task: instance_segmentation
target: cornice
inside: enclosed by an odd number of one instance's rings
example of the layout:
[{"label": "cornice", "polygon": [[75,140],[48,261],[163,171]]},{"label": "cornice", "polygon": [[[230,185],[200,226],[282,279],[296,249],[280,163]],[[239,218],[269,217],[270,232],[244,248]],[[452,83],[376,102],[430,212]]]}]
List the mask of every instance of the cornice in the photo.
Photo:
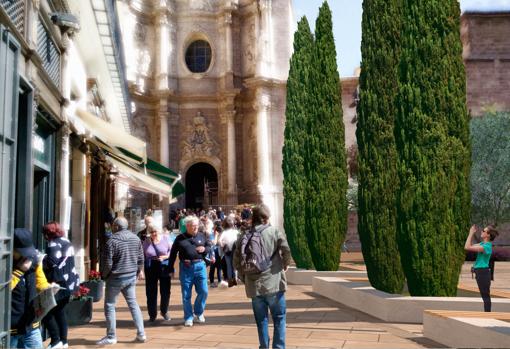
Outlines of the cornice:
[{"label": "cornice", "polygon": [[283,80],[270,78],[260,77],[254,77],[252,78],[246,79],[243,85],[247,88],[249,89],[262,87],[279,88],[286,88],[287,81]]}]

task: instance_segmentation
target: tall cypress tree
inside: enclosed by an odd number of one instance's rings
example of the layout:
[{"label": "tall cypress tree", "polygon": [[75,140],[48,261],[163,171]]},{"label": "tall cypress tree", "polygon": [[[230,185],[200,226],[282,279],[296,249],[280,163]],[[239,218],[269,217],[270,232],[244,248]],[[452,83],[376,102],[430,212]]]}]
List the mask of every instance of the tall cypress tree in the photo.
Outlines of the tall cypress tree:
[{"label": "tall cypress tree", "polygon": [[303,17],[298,24],[298,29],[294,36],[294,52],[290,61],[290,69],[287,84],[287,97],[282,169],[284,177],[283,185],[284,201],[284,226],[294,260],[298,268],[312,269],[313,265],[305,233],[307,183],[305,175],[305,163],[307,135],[306,121],[310,111],[310,69],[312,62],[314,42],[307,18]]},{"label": "tall cypress tree", "polygon": [[442,296],[452,296],[456,294],[459,272],[464,259],[462,240],[469,227],[469,188],[468,183],[470,163],[469,129],[465,95],[465,74],[462,62],[462,47],[460,39],[460,8],[457,0],[433,0],[425,1],[403,0],[402,47],[399,69],[400,89],[398,97],[398,111],[395,126],[395,133],[399,159],[398,166],[400,189],[397,201],[398,217],[397,236],[402,263],[411,295]]},{"label": "tall cypress tree", "polygon": [[374,288],[391,293],[400,293],[404,284],[404,276],[396,241],[396,198],[398,187],[397,164],[397,154],[394,133],[394,123],[396,111],[395,102],[398,91],[398,66],[400,50],[400,33],[399,0],[363,0],[362,36],[361,50],[362,56],[361,73],[359,82],[360,92],[360,101],[357,108],[358,120],[356,133],[359,152],[358,159],[358,178],[359,182],[358,195],[358,230],[362,246],[363,255],[369,279]]},{"label": "tall cypress tree", "polygon": [[331,11],[326,1],[320,9],[316,24],[316,40],[312,72],[313,90],[313,112],[310,116],[308,125],[309,137],[306,168],[309,184],[307,208],[307,237],[312,256],[313,262],[317,270],[337,270],[340,262],[340,251],[347,227],[347,202],[346,198],[347,184],[347,172],[344,129],[341,102],[341,89],[336,60],[336,52],[332,29]]}]

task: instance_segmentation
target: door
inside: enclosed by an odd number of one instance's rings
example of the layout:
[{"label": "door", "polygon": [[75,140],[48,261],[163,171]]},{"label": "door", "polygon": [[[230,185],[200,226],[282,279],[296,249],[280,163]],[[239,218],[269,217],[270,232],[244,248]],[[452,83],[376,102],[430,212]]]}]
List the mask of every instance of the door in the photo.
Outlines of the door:
[{"label": "door", "polygon": [[50,213],[50,173],[36,166],[34,168],[34,179],[33,202],[33,220],[32,224],[33,228],[33,239],[34,245],[39,251],[44,251],[44,241],[42,231],[42,226],[51,220]]},{"label": "door", "polygon": [[0,24],[0,309],[0,348],[8,348],[9,338],[11,301],[10,296],[10,279],[12,271],[12,256],[15,207],[16,169],[17,122],[19,77],[17,71],[20,47],[10,33]]}]

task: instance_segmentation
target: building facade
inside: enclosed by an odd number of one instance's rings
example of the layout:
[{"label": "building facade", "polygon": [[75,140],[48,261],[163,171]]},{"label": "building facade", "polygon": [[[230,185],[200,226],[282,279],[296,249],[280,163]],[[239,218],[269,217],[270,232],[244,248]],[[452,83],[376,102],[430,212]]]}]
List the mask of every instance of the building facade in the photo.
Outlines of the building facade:
[{"label": "building facade", "polygon": [[466,68],[467,82],[467,97],[468,109],[473,116],[479,116],[487,109],[502,111],[510,111],[510,34],[510,12],[483,12],[469,11],[464,13],[461,18],[461,36],[463,44],[463,56]]},{"label": "building facade", "polygon": [[185,0],[169,1],[134,0],[117,2],[126,53],[126,67],[132,105],[134,134],[147,142],[149,155],[182,173],[187,192],[177,203],[182,207],[206,207],[211,205],[231,208],[240,203],[264,202],[269,205],[273,213],[273,224],[282,226],[282,185],[283,177],[281,168],[285,113],[286,86],[294,27],[291,0]]}]

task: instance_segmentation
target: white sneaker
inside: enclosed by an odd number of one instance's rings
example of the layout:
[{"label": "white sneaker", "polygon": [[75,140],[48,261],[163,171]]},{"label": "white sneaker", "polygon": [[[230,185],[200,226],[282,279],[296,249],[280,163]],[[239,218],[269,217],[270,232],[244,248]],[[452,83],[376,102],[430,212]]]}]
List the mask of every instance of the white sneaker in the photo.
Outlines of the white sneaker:
[{"label": "white sneaker", "polygon": [[195,316],[195,319],[200,323],[204,323],[206,322],[205,318],[203,314],[202,314],[198,316]]},{"label": "white sneaker", "polygon": [[66,343],[62,345],[64,346],[61,348],[65,349],[68,349],[69,347],[69,345],[70,344]]},{"label": "white sneaker", "polygon": [[187,327],[192,327],[193,325],[193,320],[187,320],[184,322],[184,326]]},{"label": "white sneaker", "polygon": [[221,281],[219,285],[218,286],[218,287],[223,289],[228,288],[228,282],[224,281]]},{"label": "white sneaker", "polygon": [[146,335],[137,335],[135,339],[136,342],[144,343],[146,340]]},{"label": "white sneaker", "polygon": [[64,348],[64,344],[60,341],[58,342],[54,345],[48,345],[47,349],[62,349]]},{"label": "white sneaker", "polygon": [[101,346],[108,345],[112,345],[117,343],[117,339],[115,338],[111,338],[107,336],[105,337],[104,337],[95,344]]}]

